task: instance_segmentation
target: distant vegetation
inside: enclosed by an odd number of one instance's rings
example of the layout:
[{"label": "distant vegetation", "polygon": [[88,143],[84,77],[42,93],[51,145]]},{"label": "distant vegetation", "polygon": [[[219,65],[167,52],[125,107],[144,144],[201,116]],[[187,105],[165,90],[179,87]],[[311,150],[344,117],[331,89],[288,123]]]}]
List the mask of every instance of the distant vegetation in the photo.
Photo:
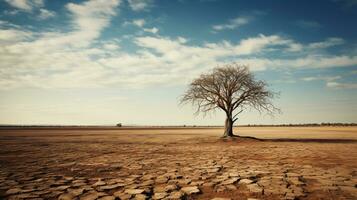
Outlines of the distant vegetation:
[{"label": "distant vegetation", "polygon": [[[42,129],[49,128],[65,128],[76,129],[76,128],[80,129],[84,128],[95,129],[103,129],[130,128],[166,128],[203,128],[207,127],[214,128],[219,128],[223,126],[211,125],[178,125],[156,126],[147,126],[149,125],[141,126],[140,125],[124,126],[120,123],[113,126],[108,126],[102,125],[104,126],[96,125],[4,125],[6,124],[0,125],[0,129],[25,128],[38,128]],[[308,123],[304,124],[256,124],[238,125],[234,127],[313,127],[332,126],[330,127],[337,126],[357,126],[357,123]]]},{"label": "distant vegetation", "polygon": [[[234,126],[236,127],[312,127],[331,126],[357,126],[357,123],[306,123],[304,124],[255,124],[239,125]],[[203,126],[189,125],[184,125],[181,127],[222,127],[220,126],[207,126],[201,125]],[[161,126],[164,127],[166,126]]]}]

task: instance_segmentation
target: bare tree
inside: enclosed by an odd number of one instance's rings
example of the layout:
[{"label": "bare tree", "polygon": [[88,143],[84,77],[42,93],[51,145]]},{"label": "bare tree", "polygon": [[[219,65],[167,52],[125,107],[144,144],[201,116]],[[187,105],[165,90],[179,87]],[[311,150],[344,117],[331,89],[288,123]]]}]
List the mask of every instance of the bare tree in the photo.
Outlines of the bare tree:
[{"label": "bare tree", "polygon": [[206,113],[213,110],[220,109],[224,111],[226,115],[225,126],[225,131],[223,137],[233,137],[233,124],[238,119],[238,115],[243,112],[243,110],[249,107],[253,108],[261,112],[265,111],[269,114],[272,114],[279,110],[272,103],[272,99],[277,94],[267,89],[267,82],[256,80],[254,76],[246,66],[234,63],[232,64],[228,64],[214,68],[212,72],[207,74],[203,74],[198,78],[193,80],[189,86],[188,90],[184,94],[181,99],[181,103],[190,103],[197,107],[196,115],[201,112]]}]

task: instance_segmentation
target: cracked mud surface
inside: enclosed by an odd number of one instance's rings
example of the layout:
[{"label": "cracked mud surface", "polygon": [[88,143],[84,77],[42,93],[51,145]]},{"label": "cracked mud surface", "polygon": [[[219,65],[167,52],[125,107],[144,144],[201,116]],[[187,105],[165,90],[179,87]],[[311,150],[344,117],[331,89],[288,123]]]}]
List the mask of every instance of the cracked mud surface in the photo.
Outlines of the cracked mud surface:
[{"label": "cracked mud surface", "polygon": [[[258,141],[250,139],[241,139],[229,141],[219,140],[222,129],[113,129],[76,129],[0,130],[0,199],[117,199],[272,199],[357,199],[357,128],[328,128],[323,127],[311,128],[245,128],[236,129],[241,134],[273,139],[265,141]],[[295,140],[277,141],[273,138],[294,138]],[[311,140],[297,140],[307,137]]]}]

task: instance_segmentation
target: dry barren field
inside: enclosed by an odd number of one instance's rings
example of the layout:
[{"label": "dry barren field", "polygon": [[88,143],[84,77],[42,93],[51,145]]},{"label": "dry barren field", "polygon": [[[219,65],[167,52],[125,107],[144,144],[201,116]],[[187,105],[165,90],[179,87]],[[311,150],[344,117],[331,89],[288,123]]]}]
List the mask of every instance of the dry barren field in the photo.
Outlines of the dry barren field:
[{"label": "dry barren field", "polygon": [[357,127],[279,127],[240,127],[234,131],[243,136],[254,136],[265,140],[241,139],[225,141],[218,138],[224,130],[217,128],[152,128],[108,129],[52,129],[0,130],[0,199],[119,199],[270,199],[357,199]]}]

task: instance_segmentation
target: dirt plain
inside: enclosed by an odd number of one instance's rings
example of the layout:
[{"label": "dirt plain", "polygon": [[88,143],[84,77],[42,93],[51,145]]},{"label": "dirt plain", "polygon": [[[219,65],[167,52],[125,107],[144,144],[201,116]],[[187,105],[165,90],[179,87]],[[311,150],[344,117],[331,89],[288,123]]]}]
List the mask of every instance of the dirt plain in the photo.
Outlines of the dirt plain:
[{"label": "dirt plain", "polygon": [[223,131],[221,128],[62,128],[4,129],[0,130],[0,199],[135,199],[293,199],[357,199],[357,127],[237,127],[234,132],[242,136],[253,136],[264,140],[244,138],[232,140],[223,140],[219,138]]}]

